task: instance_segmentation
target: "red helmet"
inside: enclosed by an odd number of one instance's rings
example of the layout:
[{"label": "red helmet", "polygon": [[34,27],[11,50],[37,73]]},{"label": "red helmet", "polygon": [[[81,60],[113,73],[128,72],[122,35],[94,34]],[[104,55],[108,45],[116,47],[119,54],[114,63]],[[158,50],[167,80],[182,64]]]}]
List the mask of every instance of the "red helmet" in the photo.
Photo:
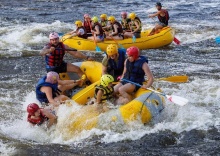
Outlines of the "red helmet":
[{"label": "red helmet", "polygon": [[139,49],[137,47],[133,46],[131,47],[126,50],[127,55],[132,56],[134,59],[135,61],[139,56]]},{"label": "red helmet", "polygon": [[121,12],[121,17],[123,14],[126,18],[127,17],[127,13],[125,12]]},{"label": "red helmet", "polygon": [[27,108],[27,112],[30,114],[34,114],[39,108],[39,107],[36,103],[32,103],[28,105]]}]

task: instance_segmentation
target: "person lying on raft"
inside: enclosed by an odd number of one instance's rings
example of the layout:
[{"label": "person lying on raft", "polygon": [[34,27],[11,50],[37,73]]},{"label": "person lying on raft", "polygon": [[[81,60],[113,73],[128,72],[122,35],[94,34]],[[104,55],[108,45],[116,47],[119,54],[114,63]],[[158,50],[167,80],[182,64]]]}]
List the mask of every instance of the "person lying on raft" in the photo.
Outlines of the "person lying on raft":
[{"label": "person lying on raft", "polygon": [[36,86],[36,96],[39,101],[43,104],[43,103],[50,104],[54,107],[56,107],[58,106],[66,100],[69,99],[67,96],[63,95],[65,90],[71,89],[75,86],[79,85],[81,82],[81,80],[60,80],[59,77],[58,73],[51,71],[52,72],[48,72],[47,75],[42,77],[38,82]]},{"label": "person lying on raft", "polygon": [[126,49],[120,48],[118,48],[118,46],[114,44],[109,44],[106,49],[106,51],[107,55],[103,58],[102,63],[102,75],[107,74],[113,75],[114,79],[115,80],[121,79],[119,77],[122,75],[124,67],[124,62],[126,58]]},{"label": "person lying on raft", "polygon": [[68,38],[70,38],[76,36],[80,37],[81,38],[87,39],[87,33],[85,28],[84,27],[82,22],[78,20],[79,21],[75,21],[76,28],[77,29],[66,34],[72,35]]},{"label": "person lying on raft", "polygon": [[[128,57],[125,61],[124,65],[124,69],[121,79],[122,77],[122,81],[116,85],[114,86],[114,90],[115,94],[119,94],[120,95],[116,102],[118,104],[125,104],[131,101],[132,99],[132,93],[133,93],[139,89],[139,87],[134,85],[134,84],[123,81],[123,77],[125,79],[139,84],[143,86],[142,87],[142,88],[146,88],[150,87],[153,83],[153,76],[151,71],[148,65],[148,61],[147,60],[144,56],[140,56],[139,50],[137,47],[133,46],[126,50],[127,56]],[[142,85],[144,84],[143,83],[145,80],[145,75],[146,75],[148,79],[147,84]]]},{"label": "person lying on raft", "polygon": [[43,124],[44,123],[45,123],[47,128],[49,128],[54,124],[57,122],[57,118],[55,114],[55,111],[50,110],[52,109],[46,108],[41,108],[35,103],[30,103],[27,107],[28,116],[27,117],[27,121],[33,125],[37,125],[39,126]]}]

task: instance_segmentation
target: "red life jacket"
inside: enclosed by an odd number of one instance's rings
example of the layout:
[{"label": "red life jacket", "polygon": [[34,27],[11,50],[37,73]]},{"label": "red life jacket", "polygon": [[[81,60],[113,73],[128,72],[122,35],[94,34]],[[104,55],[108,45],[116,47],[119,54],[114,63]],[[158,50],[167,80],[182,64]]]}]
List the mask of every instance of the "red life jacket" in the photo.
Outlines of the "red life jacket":
[{"label": "red life jacket", "polygon": [[90,29],[91,22],[91,20],[89,25],[89,22],[85,21],[84,21],[83,25],[87,33],[91,33],[91,27]]},{"label": "red life jacket", "polygon": [[38,124],[36,125],[40,125],[45,121],[49,119],[42,113],[42,107],[40,110],[40,115],[38,119],[35,119],[31,118],[31,114],[28,114],[27,121],[35,125]]},{"label": "red life jacket", "polygon": [[168,25],[169,18],[169,14],[167,10],[163,9],[160,10],[166,15],[164,17],[160,16],[160,15],[159,13],[158,18],[160,22],[166,24],[164,25]]},{"label": "red life jacket", "polygon": [[[62,42],[58,42],[60,43],[55,47],[55,51],[50,53],[50,54],[45,56],[45,60],[47,65],[52,66],[60,66],[62,64],[64,55],[65,55],[65,47],[63,43]],[[53,46],[52,44],[51,46],[50,42],[48,45],[47,43],[47,48],[49,48]]]}]

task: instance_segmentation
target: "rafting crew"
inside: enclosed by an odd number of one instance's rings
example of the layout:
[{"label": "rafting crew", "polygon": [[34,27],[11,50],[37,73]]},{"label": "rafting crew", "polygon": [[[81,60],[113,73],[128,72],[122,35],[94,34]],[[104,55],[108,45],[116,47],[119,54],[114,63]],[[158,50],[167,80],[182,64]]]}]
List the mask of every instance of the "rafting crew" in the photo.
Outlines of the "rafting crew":
[{"label": "rafting crew", "polygon": [[83,25],[83,23],[79,20],[77,20],[76,22],[75,20],[76,30],[72,31],[66,34],[72,35],[68,38],[70,38],[76,36],[80,37],[81,38],[87,39],[87,34],[86,30]]},{"label": "rafting crew", "polygon": [[130,28],[130,32],[128,32],[128,31],[124,33],[124,37],[127,38],[131,38],[135,37],[136,38],[140,38],[141,36],[142,27],[142,23],[139,17],[137,16],[135,16],[137,15],[133,12],[129,14],[129,18],[130,20],[129,24]]},{"label": "rafting crew", "polygon": [[34,103],[30,103],[27,107],[28,117],[27,115],[27,120],[30,124],[34,126],[35,125],[42,126],[40,125],[46,124],[46,128],[50,128],[51,126],[57,122],[57,117],[54,110],[50,109],[49,107],[41,108],[40,108],[38,104]]},{"label": "rafting crew", "polygon": [[[131,101],[133,98],[132,96],[134,92],[141,88],[133,84],[123,81],[123,79],[125,79],[139,84],[142,85],[142,88],[146,88],[150,87],[153,83],[153,76],[151,71],[148,65],[148,61],[146,57],[142,56],[140,56],[140,53],[138,48],[134,46],[132,46],[126,50],[127,58],[124,63],[124,68],[120,83],[114,86],[114,91],[116,94],[120,94],[120,95],[116,102],[118,104],[125,104]],[[145,80],[145,75],[146,75],[148,79],[147,84],[143,84],[143,83]]]},{"label": "rafting crew", "polygon": [[158,32],[158,31],[164,27],[168,26],[169,16],[169,14],[167,10],[163,9],[162,8],[162,4],[159,2],[157,2],[156,5],[156,7],[158,11],[156,13],[148,15],[149,18],[152,18],[157,16],[159,21],[156,25],[152,30],[149,35],[149,36],[154,34]]},{"label": "rafting crew", "polygon": [[102,28],[102,25],[99,23],[98,18],[99,17],[94,16],[92,19],[92,28],[91,33],[92,31],[93,36],[87,38],[87,39],[94,40],[97,42],[101,42],[104,41],[104,32]]},{"label": "rafting crew", "polygon": [[102,63],[102,75],[107,74],[109,74],[113,76],[115,81],[119,80],[121,75],[122,75],[124,68],[124,62],[126,58],[126,49],[120,48],[115,44],[109,44],[106,49],[106,51],[107,55],[103,58]]}]

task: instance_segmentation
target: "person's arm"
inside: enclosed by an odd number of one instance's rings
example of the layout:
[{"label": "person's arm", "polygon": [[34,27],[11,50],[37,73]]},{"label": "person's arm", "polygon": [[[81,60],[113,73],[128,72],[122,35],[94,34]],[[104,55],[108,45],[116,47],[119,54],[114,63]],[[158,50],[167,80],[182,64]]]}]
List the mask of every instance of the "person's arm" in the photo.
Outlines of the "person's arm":
[{"label": "person's arm", "polygon": [[66,85],[74,83],[76,83],[80,80],[58,80],[58,84],[61,85]]},{"label": "person's arm", "polygon": [[55,47],[51,47],[49,48],[46,46],[45,46],[40,53],[41,56],[44,56],[48,54],[53,52],[55,49]]},{"label": "person's arm", "polygon": [[[84,54],[78,51],[73,49],[73,50],[70,51],[68,50],[69,51],[65,51],[74,57],[86,60],[91,61],[95,60],[92,58],[92,57],[84,55]],[[67,49],[71,49],[69,46],[65,45],[66,50]]]},{"label": "person's arm", "polygon": [[101,99],[103,95],[103,91],[101,90],[100,89],[97,93],[96,99],[96,103],[99,104],[101,103]]},{"label": "person's arm", "polygon": [[145,89],[150,87],[153,83],[154,80],[153,75],[147,63],[145,62],[142,67],[142,68],[147,76],[148,79],[147,84],[143,85],[142,84],[142,88],[146,88]]},{"label": "person's arm", "polygon": [[52,88],[50,87],[42,86],[44,87],[40,87],[42,88],[40,89],[42,93],[43,91],[46,95],[47,99],[48,100],[51,105],[52,103],[55,107],[58,106],[59,106],[60,102],[55,101],[53,98],[52,92]]},{"label": "person's arm", "polygon": [[99,27],[97,25],[95,28],[95,32],[94,30],[91,31],[95,34],[100,34]]},{"label": "person's arm", "polygon": [[159,11],[153,14],[148,15],[149,18],[152,18],[159,15],[161,12],[162,11]]},{"label": "person's arm", "polygon": [[124,63],[124,68],[123,72],[121,76],[121,79],[123,79],[127,69],[126,68],[126,63],[128,60],[127,58]]},{"label": "person's arm", "polygon": [[44,115],[49,119],[48,121],[47,128],[49,128],[54,124],[56,123],[57,119],[57,118],[54,114],[49,111],[51,110],[43,109],[41,110]]},{"label": "person's arm", "polygon": [[108,56],[105,56],[102,61],[102,75],[107,74],[107,70],[108,60]]}]

